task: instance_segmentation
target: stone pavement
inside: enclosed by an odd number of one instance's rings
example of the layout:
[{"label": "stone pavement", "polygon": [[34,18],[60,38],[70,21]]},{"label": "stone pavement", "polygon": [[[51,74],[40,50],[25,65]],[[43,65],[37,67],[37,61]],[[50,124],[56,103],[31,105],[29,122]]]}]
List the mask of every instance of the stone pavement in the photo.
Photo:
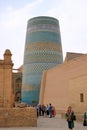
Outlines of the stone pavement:
[{"label": "stone pavement", "polygon": [[[39,117],[37,121],[37,127],[19,127],[5,128],[0,128],[0,130],[68,130],[67,126],[67,122],[64,118],[63,120],[60,115],[57,115],[57,116],[53,118],[45,117]],[[75,129],[73,130],[87,130],[87,126],[85,127],[83,127],[82,123],[79,123],[75,121]]]}]

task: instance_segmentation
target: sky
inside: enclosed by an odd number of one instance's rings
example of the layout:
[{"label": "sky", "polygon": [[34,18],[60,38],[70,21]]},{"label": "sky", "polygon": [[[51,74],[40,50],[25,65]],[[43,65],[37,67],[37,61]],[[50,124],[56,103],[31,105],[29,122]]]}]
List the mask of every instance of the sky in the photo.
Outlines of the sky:
[{"label": "sky", "polygon": [[87,0],[0,0],[0,59],[3,59],[3,55],[6,49],[8,49],[11,51],[12,55],[12,60],[14,64],[13,68],[17,69],[18,68],[23,64],[24,52],[25,43],[26,35],[27,21],[31,18],[39,16],[50,16],[58,19],[59,20],[61,36],[62,44],[63,56],[63,60],[65,57],[67,52],[83,53],[86,54],[87,52]]}]

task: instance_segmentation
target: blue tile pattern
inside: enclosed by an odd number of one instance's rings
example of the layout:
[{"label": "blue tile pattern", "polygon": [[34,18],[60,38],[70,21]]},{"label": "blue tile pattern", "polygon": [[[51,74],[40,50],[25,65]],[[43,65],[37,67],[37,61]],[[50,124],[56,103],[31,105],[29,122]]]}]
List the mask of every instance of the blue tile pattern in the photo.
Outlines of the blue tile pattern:
[{"label": "blue tile pattern", "polygon": [[39,102],[39,98],[40,88],[41,84],[42,74],[44,70],[47,70],[56,66],[63,63],[62,47],[61,43],[61,39],[59,26],[59,22],[57,19],[50,17],[37,17],[30,19],[28,22],[27,28],[26,39],[24,55],[24,63],[22,86],[22,102],[24,102],[32,105],[36,103],[37,105]]}]

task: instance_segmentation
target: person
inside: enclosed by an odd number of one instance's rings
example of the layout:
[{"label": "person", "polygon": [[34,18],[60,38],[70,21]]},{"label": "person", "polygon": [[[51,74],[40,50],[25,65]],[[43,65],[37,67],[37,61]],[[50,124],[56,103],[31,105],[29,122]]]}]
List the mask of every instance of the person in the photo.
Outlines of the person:
[{"label": "person", "polygon": [[85,112],[84,113],[84,117],[83,115],[84,121],[83,122],[83,126],[87,126],[87,108]]},{"label": "person", "polygon": [[39,115],[39,105],[36,105],[36,106],[37,118]]},{"label": "person", "polygon": [[46,116],[49,116],[49,107],[47,103],[46,108]]},{"label": "person", "polygon": [[54,118],[56,115],[56,110],[54,106],[53,105],[52,114]]},{"label": "person", "polygon": [[44,104],[43,104],[41,108],[42,108],[42,116],[44,117],[45,112],[46,108]]},{"label": "person", "polygon": [[53,105],[49,104],[49,118],[52,118],[52,106]]},{"label": "person", "polygon": [[39,107],[39,116],[42,116],[42,109],[40,104]]},{"label": "person", "polygon": [[73,120],[74,115],[74,111],[72,111],[72,107],[70,106],[69,105],[67,112],[66,113],[66,117],[68,124],[68,126],[69,130],[72,130],[74,127],[74,118]]}]

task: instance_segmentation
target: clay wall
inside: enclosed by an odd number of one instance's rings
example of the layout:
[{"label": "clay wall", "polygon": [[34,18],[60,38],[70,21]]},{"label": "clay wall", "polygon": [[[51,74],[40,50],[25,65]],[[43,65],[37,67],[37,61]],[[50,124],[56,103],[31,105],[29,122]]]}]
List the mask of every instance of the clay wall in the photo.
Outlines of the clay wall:
[{"label": "clay wall", "polygon": [[32,108],[28,107],[26,108],[0,108],[0,127],[19,127],[24,126],[22,127],[26,126],[30,126],[33,127],[37,126],[37,122],[36,109],[31,107]]}]

